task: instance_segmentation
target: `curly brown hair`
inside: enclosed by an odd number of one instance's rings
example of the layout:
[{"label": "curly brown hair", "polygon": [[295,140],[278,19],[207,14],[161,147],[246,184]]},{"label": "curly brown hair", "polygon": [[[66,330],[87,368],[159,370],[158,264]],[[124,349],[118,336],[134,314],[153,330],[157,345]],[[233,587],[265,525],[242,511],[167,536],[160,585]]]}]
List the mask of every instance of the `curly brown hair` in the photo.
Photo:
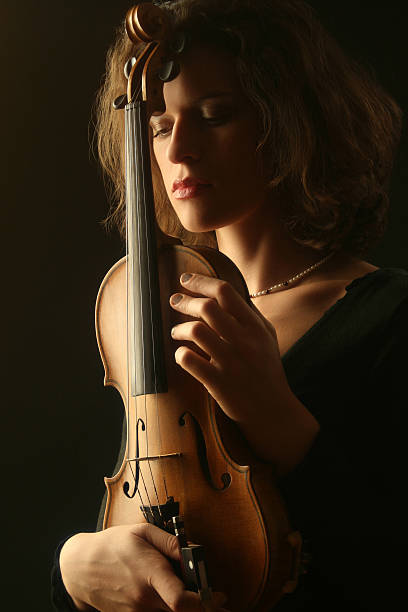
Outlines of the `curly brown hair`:
[{"label": "curly brown hair", "polygon": [[[244,92],[253,105],[263,130],[258,144],[270,177],[270,187],[284,197],[286,204],[284,223],[295,241],[318,250],[337,250],[342,248],[355,255],[361,255],[374,246],[384,234],[389,200],[387,191],[396,147],[400,137],[402,112],[399,107],[367,70],[348,57],[318,20],[312,8],[301,0],[178,0],[169,2],[155,1],[170,14],[174,28],[188,32],[190,44],[203,44],[206,40],[233,53],[237,73]],[[98,94],[96,105],[98,148],[101,164],[111,181],[112,210],[110,218],[123,233],[125,216],[124,142],[123,111],[112,110],[112,100],[127,89],[122,66],[137,51],[122,26],[117,33],[116,41],[108,52],[106,78]],[[162,230],[188,243],[216,245],[214,233],[192,234],[181,227],[168,199],[153,155],[152,164],[157,218]]]}]

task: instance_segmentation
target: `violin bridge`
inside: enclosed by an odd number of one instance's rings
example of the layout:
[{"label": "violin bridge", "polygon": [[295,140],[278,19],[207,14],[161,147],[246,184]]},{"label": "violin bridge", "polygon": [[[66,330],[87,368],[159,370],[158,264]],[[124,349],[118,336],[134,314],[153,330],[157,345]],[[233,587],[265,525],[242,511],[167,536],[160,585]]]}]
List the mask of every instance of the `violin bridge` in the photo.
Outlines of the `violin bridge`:
[{"label": "violin bridge", "polygon": [[140,507],[148,523],[150,523],[168,532],[173,533],[173,529],[172,518],[179,513],[179,502],[175,501],[171,495],[167,500],[165,504],[155,505],[144,505]]},{"label": "violin bridge", "polygon": [[129,463],[132,462],[153,461],[166,458],[173,458],[178,457],[178,458],[182,456],[182,453],[168,453],[170,454],[156,455],[142,457],[138,457],[125,460]]}]

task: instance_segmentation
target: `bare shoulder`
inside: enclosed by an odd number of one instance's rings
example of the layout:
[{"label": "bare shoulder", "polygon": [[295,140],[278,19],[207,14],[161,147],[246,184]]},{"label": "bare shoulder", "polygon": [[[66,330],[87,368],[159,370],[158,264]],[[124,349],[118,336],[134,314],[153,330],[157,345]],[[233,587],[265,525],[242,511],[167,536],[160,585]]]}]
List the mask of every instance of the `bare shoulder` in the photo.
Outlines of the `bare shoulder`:
[{"label": "bare shoulder", "polygon": [[366,261],[347,255],[340,255],[337,259],[333,261],[331,266],[329,266],[313,279],[308,288],[310,290],[305,292],[305,298],[314,302],[327,301],[329,306],[346,294],[346,287],[353,281],[379,269],[378,267]]},{"label": "bare shoulder", "polygon": [[366,261],[347,255],[343,255],[333,262],[334,265],[332,269],[328,268],[328,273],[331,278],[350,282],[369,273],[379,269],[378,267]]},{"label": "bare shoulder", "polygon": [[346,288],[353,280],[363,277],[379,268],[369,263],[369,262],[348,256],[340,256],[329,266],[314,277],[310,279],[310,282],[303,287],[303,291],[298,292],[299,305],[308,310],[311,316],[319,317],[340,299],[345,296],[347,292]]},{"label": "bare shoulder", "polygon": [[288,290],[266,296],[261,309],[262,314],[274,325],[277,333],[281,356],[324,315],[335,303],[346,295],[346,287],[354,280],[375,271],[377,267],[365,261],[349,257],[339,257],[331,262],[331,266],[316,272],[314,277],[310,277],[307,282],[302,283]]}]

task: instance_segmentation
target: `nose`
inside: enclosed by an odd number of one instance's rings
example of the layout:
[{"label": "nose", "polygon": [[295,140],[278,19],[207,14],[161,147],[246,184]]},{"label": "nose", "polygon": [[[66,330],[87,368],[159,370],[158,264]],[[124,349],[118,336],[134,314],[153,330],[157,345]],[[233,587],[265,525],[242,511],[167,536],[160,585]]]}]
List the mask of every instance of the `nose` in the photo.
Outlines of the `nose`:
[{"label": "nose", "polygon": [[197,161],[200,157],[201,141],[199,132],[195,128],[192,121],[185,119],[180,119],[174,123],[168,145],[167,154],[169,161],[175,164]]}]

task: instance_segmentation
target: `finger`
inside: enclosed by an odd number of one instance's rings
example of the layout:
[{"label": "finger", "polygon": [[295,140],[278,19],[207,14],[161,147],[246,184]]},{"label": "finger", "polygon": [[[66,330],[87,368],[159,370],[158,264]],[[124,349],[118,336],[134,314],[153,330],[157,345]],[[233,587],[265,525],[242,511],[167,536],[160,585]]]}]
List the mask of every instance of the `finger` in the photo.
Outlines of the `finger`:
[{"label": "finger", "polygon": [[180,586],[170,581],[166,582],[162,580],[155,580],[158,578],[155,574],[151,584],[163,601],[163,605],[173,612],[179,611],[188,612],[204,612],[198,594],[185,590],[185,586],[182,582]]},{"label": "finger", "polygon": [[170,303],[173,308],[178,311],[203,321],[223,339],[230,342],[240,334],[240,330],[239,325],[235,318],[229,313],[222,309],[215,299],[207,297],[203,298],[193,297],[179,293],[171,296]]},{"label": "finger", "polygon": [[139,537],[143,537],[146,541],[159,550],[163,554],[166,556],[176,560],[180,560],[180,550],[177,537],[151,524],[144,523],[142,524],[137,524],[132,526],[133,533]]},{"label": "finger", "polygon": [[213,363],[195,353],[192,349],[183,346],[178,348],[175,354],[175,360],[182,368],[203,384],[209,393],[216,399],[215,394],[215,388],[214,384],[218,379],[218,372]]},{"label": "finger", "polygon": [[212,361],[219,362],[228,358],[228,352],[226,343],[203,321],[192,321],[180,324],[172,328],[171,335],[174,340],[193,342],[196,346],[208,356]]},{"label": "finger", "polygon": [[146,593],[147,602],[157,610],[170,611],[182,610],[186,612],[201,612],[197,594],[193,597],[186,596],[185,586],[181,579],[176,575],[166,556],[180,561],[180,551],[178,541],[176,537],[151,524],[132,525],[132,531],[137,537],[142,538],[150,545],[154,547],[147,568],[146,579],[151,591]]},{"label": "finger", "polygon": [[[183,610],[183,612],[203,612],[204,609],[207,609],[203,604],[198,594],[185,590],[178,595],[175,595],[173,600],[167,601],[164,600],[171,610]],[[211,603],[208,609],[215,610],[213,612],[224,612],[223,608],[219,607],[225,603],[227,599],[224,593],[216,592],[212,594]]]},{"label": "finger", "polygon": [[247,303],[244,298],[240,295],[231,284],[224,280],[203,275],[197,274],[182,274],[180,278],[180,283],[190,291],[201,294],[216,300],[223,309],[228,312],[239,322],[244,326],[254,321],[254,315],[251,303]]}]

